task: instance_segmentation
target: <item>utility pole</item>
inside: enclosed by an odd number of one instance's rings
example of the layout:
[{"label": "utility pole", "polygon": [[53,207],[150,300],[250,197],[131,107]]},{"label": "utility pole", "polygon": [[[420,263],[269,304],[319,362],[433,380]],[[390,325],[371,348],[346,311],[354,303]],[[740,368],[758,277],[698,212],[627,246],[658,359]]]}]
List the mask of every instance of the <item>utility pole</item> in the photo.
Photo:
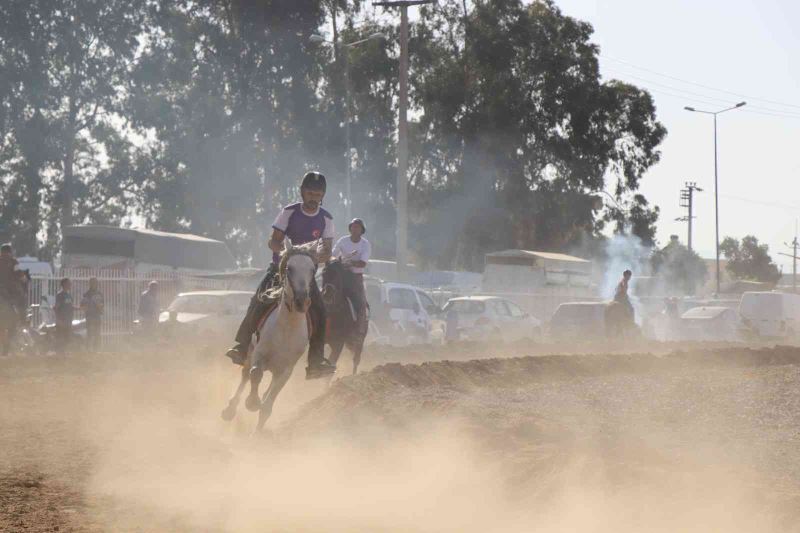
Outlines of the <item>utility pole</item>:
[{"label": "utility pole", "polygon": [[431,4],[436,0],[394,0],[373,2],[373,6],[381,6],[389,8],[399,8],[401,17],[400,38],[399,95],[398,142],[398,160],[396,186],[396,257],[397,273],[400,278],[405,278],[407,266],[407,233],[408,217],[407,208],[408,186],[407,172],[408,168],[408,127],[407,120],[408,98],[408,6]]},{"label": "utility pole", "polygon": [[693,215],[693,196],[695,191],[701,192],[704,190],[696,186],[696,182],[685,182],[685,188],[680,191],[680,206],[687,209],[687,216],[677,218],[676,221],[684,222],[688,222],[688,235],[687,242],[689,251],[692,252],[693,219],[695,218]]},{"label": "utility pole", "polygon": [[796,226],[795,237],[791,243],[784,243],[788,246],[792,247],[792,254],[780,253],[782,255],[793,258],[792,272],[793,276],[792,286],[793,288],[793,293],[797,293],[797,264],[798,256],[797,258],[798,245],[800,245],[798,241],[797,230],[797,224]]}]

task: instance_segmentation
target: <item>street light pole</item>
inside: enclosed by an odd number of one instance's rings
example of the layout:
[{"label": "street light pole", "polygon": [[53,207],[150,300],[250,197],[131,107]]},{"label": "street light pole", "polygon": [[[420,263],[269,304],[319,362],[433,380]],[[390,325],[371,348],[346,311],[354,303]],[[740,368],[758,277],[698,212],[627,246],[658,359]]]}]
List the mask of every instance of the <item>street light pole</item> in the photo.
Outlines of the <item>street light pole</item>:
[{"label": "street light pole", "polygon": [[688,111],[705,114],[713,115],[714,139],[714,181],[715,213],[715,231],[716,265],[716,294],[720,295],[720,259],[719,218],[718,172],[717,126],[717,115],[729,111],[745,106],[746,102],[742,101],[731,107],[716,112],[712,111],[702,110],[687,106],[683,108]]},{"label": "street light pole", "polygon": [[347,116],[345,123],[346,149],[346,220],[348,224],[353,219],[352,214],[352,158],[351,135],[351,120],[352,114],[350,76],[350,62],[349,53],[350,47],[347,47],[344,55],[345,69],[345,102]]},{"label": "street light pole", "polygon": [[716,258],[715,262],[716,274],[716,292],[718,298],[721,291],[720,286],[721,286],[720,259],[719,213],[718,178],[718,158],[717,135],[717,115],[716,112],[713,116],[714,136],[714,183],[715,205],[715,250]]},{"label": "street light pole", "polygon": [[396,208],[397,212],[396,239],[396,261],[398,278],[405,279],[407,267],[407,206],[408,184],[407,176],[408,162],[408,127],[407,120],[408,98],[408,6],[432,4],[435,0],[397,0],[393,1],[381,1],[373,2],[373,6],[399,7],[401,16],[400,37],[399,92],[398,143],[398,163],[396,185]]}]

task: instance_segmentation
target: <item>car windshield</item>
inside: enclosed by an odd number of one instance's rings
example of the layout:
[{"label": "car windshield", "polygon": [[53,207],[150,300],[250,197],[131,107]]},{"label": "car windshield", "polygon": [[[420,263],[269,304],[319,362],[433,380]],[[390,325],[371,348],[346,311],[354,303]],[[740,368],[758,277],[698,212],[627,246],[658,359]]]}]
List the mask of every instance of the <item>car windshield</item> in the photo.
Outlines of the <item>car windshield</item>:
[{"label": "car windshield", "polygon": [[445,312],[454,311],[463,314],[482,314],[485,309],[484,303],[480,301],[470,300],[452,300],[447,303],[444,309]]},{"label": "car windshield", "polygon": [[560,305],[553,317],[553,321],[578,322],[588,322],[593,320],[598,314],[597,306],[591,305]]},{"label": "car windshield", "polygon": [[222,300],[221,298],[203,294],[185,294],[177,297],[168,307],[168,311],[186,313],[211,313],[219,311]]}]

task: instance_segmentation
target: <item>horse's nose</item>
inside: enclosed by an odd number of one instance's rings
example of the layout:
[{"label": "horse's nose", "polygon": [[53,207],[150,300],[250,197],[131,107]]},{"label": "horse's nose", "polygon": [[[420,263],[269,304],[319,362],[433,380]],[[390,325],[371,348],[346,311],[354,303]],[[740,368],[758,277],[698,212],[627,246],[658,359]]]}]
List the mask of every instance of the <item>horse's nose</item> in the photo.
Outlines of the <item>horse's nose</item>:
[{"label": "horse's nose", "polygon": [[294,297],[294,304],[295,310],[301,311],[304,310],[306,301],[308,297],[307,293],[303,292],[295,292]]}]

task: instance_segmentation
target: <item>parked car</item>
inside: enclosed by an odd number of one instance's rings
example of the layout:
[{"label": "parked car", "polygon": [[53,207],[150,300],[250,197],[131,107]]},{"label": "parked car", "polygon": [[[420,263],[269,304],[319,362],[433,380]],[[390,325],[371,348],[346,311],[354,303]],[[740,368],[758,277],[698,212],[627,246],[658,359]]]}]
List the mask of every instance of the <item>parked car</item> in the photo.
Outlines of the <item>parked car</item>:
[{"label": "parked car", "polygon": [[606,338],[605,318],[606,302],[570,302],[560,304],[551,318],[549,332],[551,337],[556,340],[572,340]]},{"label": "parked car", "polygon": [[165,311],[160,314],[159,321],[159,326],[162,330],[179,336],[188,335],[230,341],[244,316],[252,296],[252,292],[227,290],[210,290],[187,292],[178,294]]},{"label": "parked car", "polygon": [[367,343],[375,336],[392,345],[403,345],[419,343],[441,342],[443,338],[443,329],[441,319],[441,310],[424,290],[409,284],[393,282],[385,282],[376,278],[366,277],[365,282],[367,298],[370,306],[370,321],[374,326],[374,335],[367,338]]},{"label": "parked car", "polygon": [[681,316],[679,325],[680,337],[685,340],[704,341],[736,341],[741,339],[741,326],[739,317],[735,310],[727,307],[719,307],[715,306],[709,307],[704,307],[691,308]]},{"label": "parked car", "polygon": [[447,325],[447,339],[477,340],[498,339],[513,341],[525,338],[540,338],[542,333],[542,322],[524,311],[515,303],[504,298],[491,296],[469,296],[450,299],[444,306],[443,311]]},{"label": "parked car", "polygon": [[776,338],[783,338],[796,336],[800,330],[800,294],[774,292],[745,292],[742,297],[739,308],[739,313],[742,319],[742,324],[748,333],[759,337]]}]

